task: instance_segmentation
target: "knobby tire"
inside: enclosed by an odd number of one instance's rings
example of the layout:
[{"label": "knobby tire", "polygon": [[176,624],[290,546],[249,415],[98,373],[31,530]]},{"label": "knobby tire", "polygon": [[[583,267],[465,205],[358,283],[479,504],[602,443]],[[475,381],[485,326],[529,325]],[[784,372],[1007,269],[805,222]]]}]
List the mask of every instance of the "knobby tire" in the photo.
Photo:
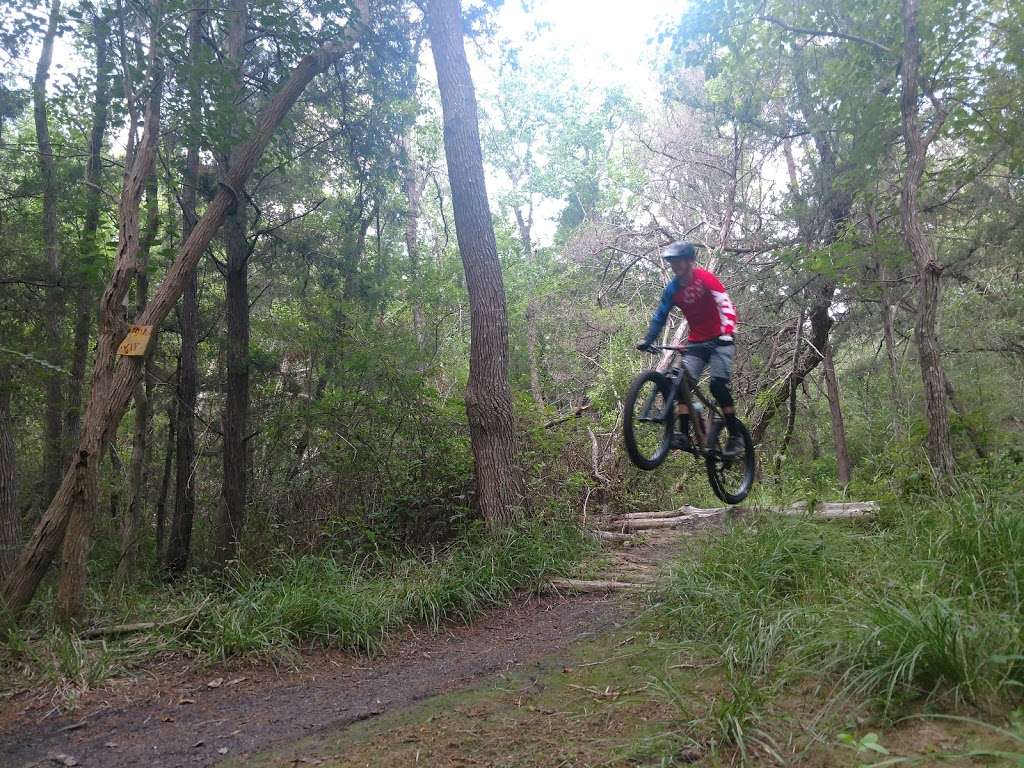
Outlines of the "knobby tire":
[{"label": "knobby tire", "polygon": [[[624,420],[623,429],[625,446],[630,459],[639,468],[645,470],[653,470],[663,462],[669,453],[673,429],[674,416],[668,402],[671,387],[669,379],[662,374],[655,371],[647,371],[634,379],[626,396],[624,404]],[[637,439],[637,428],[644,426],[643,422],[637,422],[638,415],[638,407],[642,409],[644,405],[643,399],[638,405],[638,398],[646,399],[652,390],[650,383],[661,396],[661,408],[665,408],[664,420],[660,428],[653,425],[652,436],[656,436],[657,429],[661,430],[660,440],[653,451],[648,452]]]},{"label": "knobby tire", "polygon": [[721,450],[727,442],[729,433],[725,421],[717,421],[713,424],[708,441],[709,451],[705,459],[709,482],[716,496],[727,504],[737,504],[744,500],[751,490],[755,477],[755,453],[752,439],[745,425],[737,419],[737,423],[743,444],[743,452],[729,462],[728,467],[732,470],[738,462],[743,473],[736,487],[725,487],[726,479],[722,477],[720,470],[724,466],[724,461],[721,457]]}]

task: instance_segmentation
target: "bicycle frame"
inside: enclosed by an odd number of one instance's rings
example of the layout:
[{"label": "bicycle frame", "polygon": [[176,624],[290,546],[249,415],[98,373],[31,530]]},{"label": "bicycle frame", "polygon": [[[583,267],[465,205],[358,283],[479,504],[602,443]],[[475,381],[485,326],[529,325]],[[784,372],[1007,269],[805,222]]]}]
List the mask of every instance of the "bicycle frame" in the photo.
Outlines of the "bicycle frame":
[{"label": "bicycle frame", "polygon": [[[712,417],[724,418],[716,404],[705,397],[680,360],[678,375],[669,372],[671,385],[666,405],[666,412],[655,418],[651,418],[650,414],[657,391],[652,391],[645,402],[642,411],[641,420],[662,422],[667,418],[675,418],[676,403],[681,403],[686,406],[697,438],[696,445],[701,456],[707,453],[707,438]],[[675,354],[682,356],[686,347],[666,346],[654,346],[653,349],[670,350]],[[695,418],[694,406],[695,399],[703,405],[706,416]]]}]

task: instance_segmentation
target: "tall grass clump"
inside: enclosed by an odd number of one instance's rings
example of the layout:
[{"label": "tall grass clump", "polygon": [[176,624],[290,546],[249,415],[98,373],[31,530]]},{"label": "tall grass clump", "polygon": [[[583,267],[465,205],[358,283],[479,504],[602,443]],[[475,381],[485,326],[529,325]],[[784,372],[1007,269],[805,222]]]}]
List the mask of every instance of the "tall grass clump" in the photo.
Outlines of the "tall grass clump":
[{"label": "tall grass clump", "polygon": [[[400,628],[414,623],[436,629],[443,621],[468,621],[482,610],[503,603],[517,590],[534,589],[547,578],[570,573],[592,546],[578,527],[566,522],[546,521],[525,524],[495,536],[476,528],[442,551],[372,563],[358,560],[347,562],[315,556],[282,559],[272,574],[258,576],[239,574],[231,591],[205,608],[185,642],[205,656],[217,659],[243,655],[277,657],[288,656],[301,646],[329,647],[373,653]],[[196,586],[196,599],[207,592],[202,584]]]},{"label": "tall grass clump", "polygon": [[721,536],[699,544],[704,547],[683,560],[661,598],[660,619],[672,638],[749,675],[780,680],[813,676],[833,679],[837,693],[877,704],[886,712],[907,702],[926,700],[941,705],[1005,706],[1019,700],[1024,689],[1024,510],[1014,483],[1002,486],[974,483],[950,499],[920,498],[887,505],[876,522],[849,522],[762,517],[737,524]]}]

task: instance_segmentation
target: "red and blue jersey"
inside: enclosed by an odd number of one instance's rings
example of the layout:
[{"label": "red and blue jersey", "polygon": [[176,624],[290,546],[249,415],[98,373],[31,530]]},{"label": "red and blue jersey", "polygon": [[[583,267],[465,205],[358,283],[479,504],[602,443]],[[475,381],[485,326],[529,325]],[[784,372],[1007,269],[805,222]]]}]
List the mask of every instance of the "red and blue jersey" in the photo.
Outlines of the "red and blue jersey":
[{"label": "red and blue jersey", "polygon": [[664,326],[672,307],[676,306],[681,310],[689,325],[690,332],[688,338],[689,342],[703,342],[734,334],[737,321],[736,311],[723,285],[714,274],[709,271],[695,267],[688,285],[681,285],[678,277],[674,277],[664,289],[659,306],[652,317],[645,342],[652,344]]}]

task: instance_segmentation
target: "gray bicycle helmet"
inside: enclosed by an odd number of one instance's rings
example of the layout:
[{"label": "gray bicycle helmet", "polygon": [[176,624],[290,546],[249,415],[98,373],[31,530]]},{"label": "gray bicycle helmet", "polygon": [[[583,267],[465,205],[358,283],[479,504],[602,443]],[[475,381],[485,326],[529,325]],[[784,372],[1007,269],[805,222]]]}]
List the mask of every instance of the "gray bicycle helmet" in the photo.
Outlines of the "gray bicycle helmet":
[{"label": "gray bicycle helmet", "polygon": [[696,250],[693,244],[688,241],[677,241],[665,247],[662,252],[663,259],[667,261],[673,261],[682,259],[693,261],[696,259]]}]

